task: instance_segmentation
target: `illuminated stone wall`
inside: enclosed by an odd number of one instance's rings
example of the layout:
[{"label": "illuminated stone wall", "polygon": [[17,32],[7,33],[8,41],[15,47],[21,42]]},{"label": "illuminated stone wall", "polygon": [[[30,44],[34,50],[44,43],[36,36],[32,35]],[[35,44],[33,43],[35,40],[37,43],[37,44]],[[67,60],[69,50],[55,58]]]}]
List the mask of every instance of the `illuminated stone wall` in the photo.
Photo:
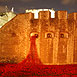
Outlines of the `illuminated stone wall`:
[{"label": "illuminated stone wall", "polygon": [[0,62],[14,62],[18,63],[25,59],[28,54],[30,47],[30,39],[31,35],[36,34],[38,35],[38,38],[36,39],[36,43],[38,55],[41,60],[43,64],[49,65],[58,64],[56,65],[63,64],[76,64],[77,62],[77,34],[76,36],[77,30],[77,13],[72,13],[67,15],[67,11],[56,11],[55,16],[55,18],[51,18],[51,13],[48,11],[40,11],[39,13],[39,17],[38,19],[34,19],[34,15],[33,13],[19,14],[14,18],[6,24],[0,29]]}]

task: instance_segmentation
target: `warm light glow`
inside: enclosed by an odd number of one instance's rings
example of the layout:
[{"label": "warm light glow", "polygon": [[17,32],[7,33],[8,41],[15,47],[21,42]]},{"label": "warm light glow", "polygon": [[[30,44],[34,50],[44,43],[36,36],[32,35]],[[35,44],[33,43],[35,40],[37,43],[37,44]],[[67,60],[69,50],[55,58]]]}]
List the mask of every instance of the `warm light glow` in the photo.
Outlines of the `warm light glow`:
[{"label": "warm light glow", "polygon": [[38,19],[38,15],[39,11],[50,11],[51,13],[51,18],[55,18],[55,11],[52,9],[29,9],[31,10],[26,10],[26,14],[27,13],[31,12],[34,13],[34,18],[37,19]]},{"label": "warm light glow", "polygon": [[2,27],[1,25],[0,28]]},{"label": "warm light glow", "polygon": [[30,36],[34,36],[39,34],[36,32],[34,32],[30,34]]}]

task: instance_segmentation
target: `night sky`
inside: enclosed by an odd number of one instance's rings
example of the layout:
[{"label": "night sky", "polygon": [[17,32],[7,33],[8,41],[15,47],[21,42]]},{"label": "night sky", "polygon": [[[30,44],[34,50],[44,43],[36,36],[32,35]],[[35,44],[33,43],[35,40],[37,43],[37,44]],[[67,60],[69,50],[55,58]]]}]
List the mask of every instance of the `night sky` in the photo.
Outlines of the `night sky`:
[{"label": "night sky", "polygon": [[18,13],[25,13],[25,10],[28,9],[34,9],[47,8],[54,8],[55,11],[60,10],[67,10],[69,12],[77,12],[77,0],[0,0],[0,12],[4,12],[5,10],[5,6],[7,5],[9,10],[12,8],[10,7],[14,7],[15,8],[15,12]]}]

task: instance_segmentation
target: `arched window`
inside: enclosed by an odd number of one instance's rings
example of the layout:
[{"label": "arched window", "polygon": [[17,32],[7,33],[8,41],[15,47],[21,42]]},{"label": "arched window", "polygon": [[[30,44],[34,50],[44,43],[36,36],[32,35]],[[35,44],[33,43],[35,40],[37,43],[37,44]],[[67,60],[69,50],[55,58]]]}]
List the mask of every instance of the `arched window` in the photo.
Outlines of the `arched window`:
[{"label": "arched window", "polygon": [[38,33],[37,32],[33,32],[29,35],[32,36],[36,36],[37,39],[38,37]]},{"label": "arched window", "polygon": [[47,36],[47,38],[52,38],[52,37],[51,33],[48,33]]},{"label": "arched window", "polygon": [[63,38],[65,37],[64,34],[60,34],[60,37]]},{"label": "arched window", "polygon": [[68,38],[68,33],[64,32],[61,32],[60,34],[60,38]]},{"label": "arched window", "polygon": [[35,34],[36,38],[38,38],[38,34]]},{"label": "arched window", "polygon": [[54,37],[54,33],[52,32],[46,32],[45,34],[45,38],[53,38]]}]

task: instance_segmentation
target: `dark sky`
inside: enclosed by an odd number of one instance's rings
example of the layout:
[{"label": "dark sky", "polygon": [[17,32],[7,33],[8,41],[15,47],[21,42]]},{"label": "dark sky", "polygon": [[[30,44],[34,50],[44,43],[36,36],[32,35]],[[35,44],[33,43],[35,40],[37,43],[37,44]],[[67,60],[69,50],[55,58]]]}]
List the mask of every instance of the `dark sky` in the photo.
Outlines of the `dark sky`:
[{"label": "dark sky", "polygon": [[30,9],[33,8],[31,9],[44,8],[54,8],[55,12],[57,10],[67,10],[69,12],[77,12],[77,0],[0,0],[0,12],[4,12],[5,10],[5,6],[7,5],[10,10],[12,6],[13,7],[15,8],[15,12],[18,13],[24,13],[26,9]]}]

